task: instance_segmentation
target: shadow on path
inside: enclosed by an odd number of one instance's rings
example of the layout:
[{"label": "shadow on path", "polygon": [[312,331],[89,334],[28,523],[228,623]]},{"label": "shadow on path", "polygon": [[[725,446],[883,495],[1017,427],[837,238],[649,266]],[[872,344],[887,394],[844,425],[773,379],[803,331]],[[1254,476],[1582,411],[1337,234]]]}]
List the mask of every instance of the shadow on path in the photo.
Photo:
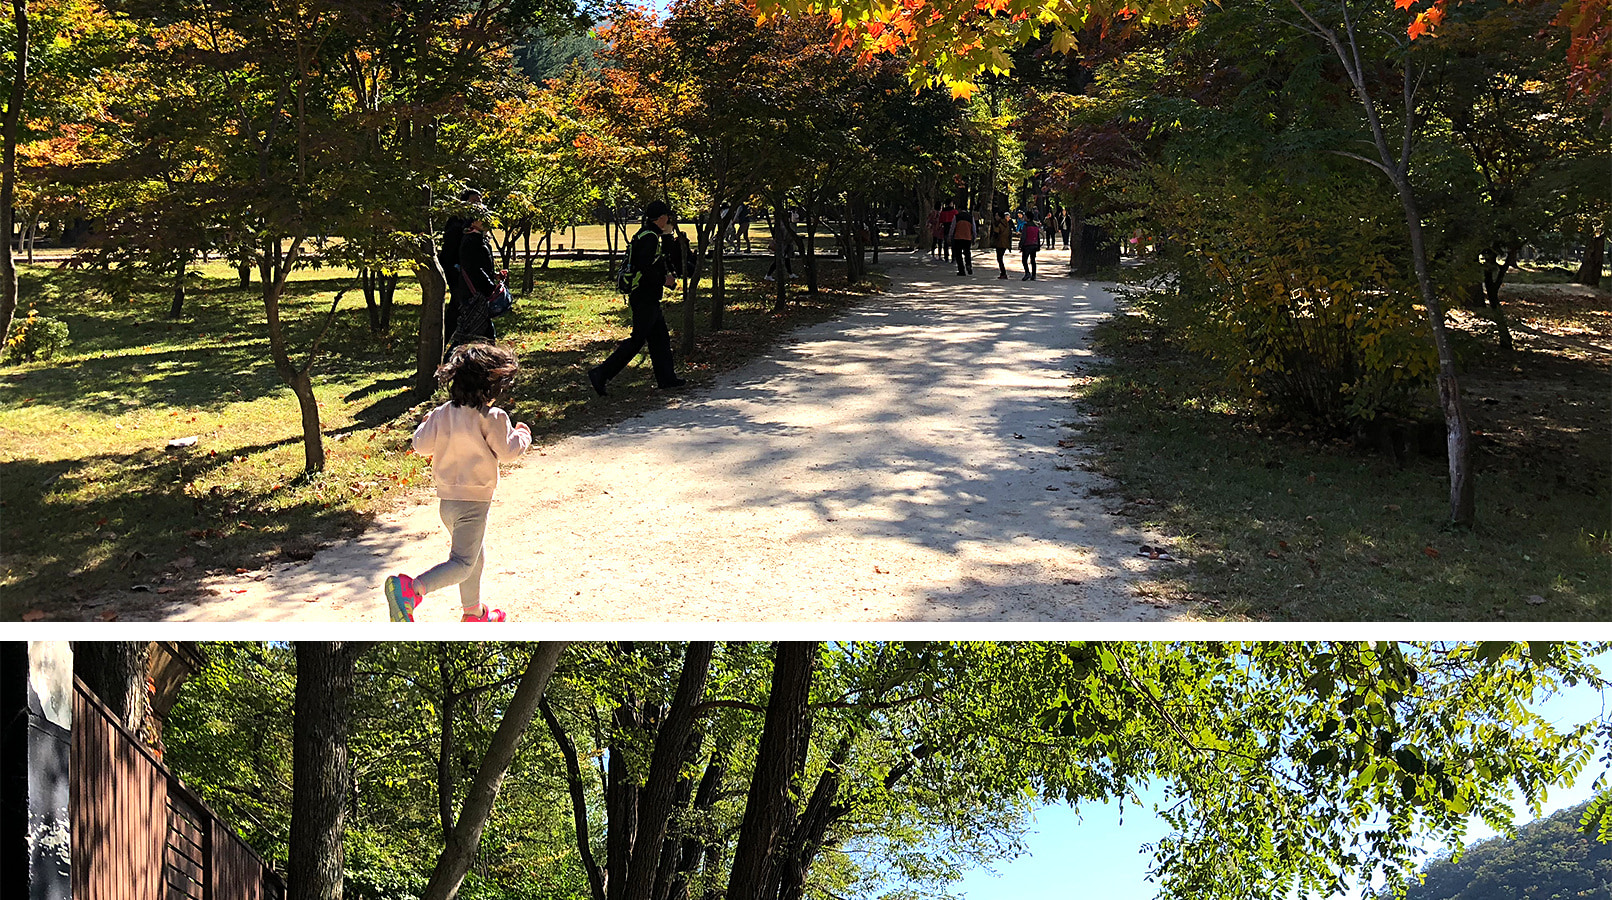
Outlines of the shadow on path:
[{"label": "shadow on path", "polygon": [[[1103,483],[1080,467],[1079,424],[1068,383],[1088,354],[1089,328],[1113,309],[1113,297],[1103,286],[1067,278],[1001,282],[985,272],[961,279],[943,264],[894,257],[891,291],[832,321],[800,330],[773,353],[666,408],[534,452],[502,484],[489,531],[485,596],[521,621],[1052,620],[1146,620],[1176,616],[1137,599],[1132,585],[1149,564],[1133,555],[1146,537],[1102,509]],[[420,572],[446,553],[446,540],[432,503],[381,517],[366,536],[256,582],[227,584],[234,593],[170,612],[176,618],[383,619],[378,584],[388,571]],[[450,619],[456,612],[452,590],[429,598],[420,619]]]}]

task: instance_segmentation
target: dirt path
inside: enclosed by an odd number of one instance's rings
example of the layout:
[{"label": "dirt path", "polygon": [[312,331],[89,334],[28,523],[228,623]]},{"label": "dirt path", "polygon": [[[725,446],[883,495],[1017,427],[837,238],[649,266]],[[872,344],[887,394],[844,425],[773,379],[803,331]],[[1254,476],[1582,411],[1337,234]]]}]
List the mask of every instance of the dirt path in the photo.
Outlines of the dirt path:
[{"label": "dirt path", "polygon": [[[1078,466],[1079,450],[1058,445],[1077,436],[1081,416],[1070,400],[1070,381],[1086,356],[1089,328],[1112,309],[1113,297],[1102,285],[1054,276],[1034,282],[995,279],[984,266],[966,281],[940,263],[903,257],[891,265],[892,290],[834,321],[802,330],[768,356],[606,432],[577,436],[531,453],[503,480],[490,522],[484,596],[519,621],[888,621],[1161,620],[1187,615],[1140,600],[1133,585],[1154,563],[1135,555],[1147,537],[1104,510],[1101,481]],[[228,576],[206,582],[218,595],[165,611],[174,620],[385,621],[380,581],[389,572],[419,573],[446,554],[447,542],[431,496],[381,517],[363,537],[322,551],[309,562],[277,565],[264,577]],[[420,622],[456,620],[458,594],[452,589],[430,596],[417,615]]]}]

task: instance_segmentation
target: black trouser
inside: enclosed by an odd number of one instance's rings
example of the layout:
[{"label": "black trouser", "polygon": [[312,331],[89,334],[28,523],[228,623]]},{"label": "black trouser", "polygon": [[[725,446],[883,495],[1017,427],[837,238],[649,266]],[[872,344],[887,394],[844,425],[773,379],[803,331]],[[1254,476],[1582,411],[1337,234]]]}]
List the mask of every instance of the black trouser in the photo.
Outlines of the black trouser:
[{"label": "black trouser", "polygon": [[610,380],[622,371],[647,343],[657,386],[669,387],[676,382],[669,331],[661,305],[659,290],[652,295],[643,297],[630,297],[629,302],[633,316],[632,334],[620,343],[599,368],[605,380]]},{"label": "black trouser", "polygon": [[458,318],[468,292],[461,272],[457,265],[444,268],[448,296],[444,307],[444,333],[450,341],[455,332]]},{"label": "black trouser", "polygon": [[999,273],[1002,277],[1006,277],[1005,258],[1005,254],[1008,248],[1000,246],[996,248],[996,256],[999,268]]},{"label": "black trouser", "polygon": [[1023,268],[1026,274],[1033,278],[1036,276],[1036,255],[1039,248],[1038,244],[1025,245],[1021,249],[1021,255]]},{"label": "black trouser", "polygon": [[952,244],[952,253],[957,262],[958,274],[972,274],[971,241],[964,239],[953,239]]}]

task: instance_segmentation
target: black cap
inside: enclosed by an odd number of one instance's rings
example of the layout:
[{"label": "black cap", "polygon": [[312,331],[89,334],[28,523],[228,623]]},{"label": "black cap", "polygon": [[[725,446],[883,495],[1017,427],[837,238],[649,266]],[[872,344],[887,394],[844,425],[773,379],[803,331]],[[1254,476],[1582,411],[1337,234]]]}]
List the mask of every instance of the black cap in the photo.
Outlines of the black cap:
[{"label": "black cap", "polygon": [[646,207],[644,211],[644,217],[646,221],[654,221],[662,216],[671,214],[671,209],[667,203],[658,199],[650,202]]}]

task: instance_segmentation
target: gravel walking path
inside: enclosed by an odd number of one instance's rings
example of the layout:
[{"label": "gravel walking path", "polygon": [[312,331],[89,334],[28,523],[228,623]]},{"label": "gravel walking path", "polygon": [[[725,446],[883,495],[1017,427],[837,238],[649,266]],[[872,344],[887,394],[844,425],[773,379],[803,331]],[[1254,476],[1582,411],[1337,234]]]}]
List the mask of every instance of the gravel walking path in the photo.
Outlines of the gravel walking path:
[{"label": "gravel walking path", "polygon": [[[1157,542],[1104,510],[1102,480],[1079,467],[1081,414],[1071,399],[1071,381],[1089,354],[1089,329],[1114,308],[1104,285],[1051,274],[1038,281],[998,280],[982,265],[971,278],[924,258],[890,257],[891,289],[833,321],[800,330],[764,358],[681,395],[667,406],[613,427],[532,450],[503,480],[489,524],[484,597],[516,621],[1142,621],[1185,618],[1186,612],[1149,603],[1136,592],[1137,581],[1164,564],[1137,557],[1138,545]],[[419,573],[445,556],[448,544],[431,495],[384,515],[361,537],[326,549],[307,562],[275,565],[265,577],[225,575],[206,582],[218,595],[167,611],[174,620],[385,621],[381,579],[390,572]],[[421,622],[457,620],[457,591],[430,595],[416,617]]]}]

